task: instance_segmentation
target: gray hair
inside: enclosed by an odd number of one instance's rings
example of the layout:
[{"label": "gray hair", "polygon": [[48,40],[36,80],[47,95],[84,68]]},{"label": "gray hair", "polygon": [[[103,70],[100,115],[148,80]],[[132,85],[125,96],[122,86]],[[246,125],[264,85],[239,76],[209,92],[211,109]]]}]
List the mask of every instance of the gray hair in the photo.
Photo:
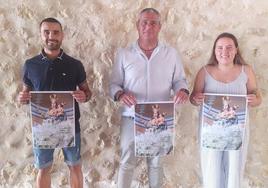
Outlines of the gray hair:
[{"label": "gray hair", "polygon": [[146,8],[142,10],[141,10],[139,14],[138,20],[139,22],[140,16],[144,13],[152,13],[156,14],[159,18],[159,23],[161,19],[161,15],[160,15],[159,11],[155,10],[157,9],[151,8]]},{"label": "gray hair", "polygon": [[145,12],[148,12],[158,14],[156,15],[160,16],[160,14],[156,9],[152,8],[147,8],[143,9],[140,13],[141,14]]}]

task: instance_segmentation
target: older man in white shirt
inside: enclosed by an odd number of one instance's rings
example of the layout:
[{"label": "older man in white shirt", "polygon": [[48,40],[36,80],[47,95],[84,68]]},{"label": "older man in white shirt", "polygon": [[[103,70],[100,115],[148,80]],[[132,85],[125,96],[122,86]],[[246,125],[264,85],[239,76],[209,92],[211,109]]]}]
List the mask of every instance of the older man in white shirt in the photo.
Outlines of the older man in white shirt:
[{"label": "older man in white shirt", "polygon": [[[139,35],[138,41],[126,48],[118,50],[112,72],[110,82],[110,93],[115,101],[119,101],[124,104],[122,110],[121,141],[121,157],[118,178],[118,188],[130,188],[134,169],[136,165],[136,159],[134,149],[134,105],[138,102],[165,101],[170,101],[172,90],[174,94],[174,103],[185,103],[188,99],[189,92],[188,91],[184,72],[180,58],[175,49],[159,42],[158,37],[161,28],[160,15],[158,11],[152,8],[147,8],[140,11],[139,18],[136,24]],[[147,159],[149,178],[149,184],[150,188],[160,188],[162,184],[162,178],[163,174],[162,170],[162,166],[158,157],[151,157]]]}]

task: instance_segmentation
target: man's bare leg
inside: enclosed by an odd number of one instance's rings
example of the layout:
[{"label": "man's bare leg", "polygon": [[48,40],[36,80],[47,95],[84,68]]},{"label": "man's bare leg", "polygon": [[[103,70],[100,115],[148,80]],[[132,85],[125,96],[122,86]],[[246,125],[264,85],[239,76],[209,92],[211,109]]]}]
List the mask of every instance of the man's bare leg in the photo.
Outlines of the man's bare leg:
[{"label": "man's bare leg", "polygon": [[70,170],[70,178],[71,188],[83,188],[83,175],[82,173],[81,164],[77,164],[79,165],[69,166],[68,166]]},{"label": "man's bare leg", "polygon": [[50,172],[51,166],[41,169],[39,169],[36,182],[37,186],[37,188],[50,188],[51,186],[51,179]]}]

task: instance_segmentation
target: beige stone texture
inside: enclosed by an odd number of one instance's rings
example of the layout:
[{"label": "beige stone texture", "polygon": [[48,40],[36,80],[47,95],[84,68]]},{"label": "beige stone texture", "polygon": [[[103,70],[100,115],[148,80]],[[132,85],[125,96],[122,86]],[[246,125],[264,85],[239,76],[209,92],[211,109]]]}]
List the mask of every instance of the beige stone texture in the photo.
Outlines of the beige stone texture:
[{"label": "beige stone texture", "polygon": [[[32,141],[29,111],[29,106],[21,106],[17,104],[16,97],[22,86],[22,68],[24,61],[40,52],[39,22],[46,17],[56,17],[63,23],[65,35],[63,46],[65,51],[83,62],[94,98],[89,102],[81,105],[82,152],[84,181],[84,187],[105,188],[115,188],[119,162],[119,122],[118,105],[110,100],[108,94],[108,87],[109,75],[113,62],[114,55],[117,48],[126,46],[137,39],[135,24],[137,13],[145,7],[154,7],[161,12],[163,25],[160,40],[168,43],[177,49],[181,54],[190,88],[193,86],[193,80],[200,67],[206,64],[211,52],[214,40],[219,33],[227,31],[235,34],[239,41],[241,51],[247,63],[253,66],[256,73],[258,84],[263,96],[263,102],[259,107],[250,109],[250,138],[248,158],[242,188],[268,188],[268,182],[268,95],[268,36],[268,0],[136,0],[0,0],[0,123],[0,187],[7,188],[28,188],[35,187],[35,181],[37,173],[33,166]],[[176,145],[175,154],[164,158],[165,162],[164,172],[165,184],[164,188],[201,188],[201,180],[197,139],[198,121],[198,109],[189,104],[177,109],[176,132]],[[68,167],[64,164],[61,151],[56,151],[52,174],[52,188],[69,188]],[[148,188],[148,179],[146,175],[146,164],[140,159],[133,178],[133,188]]]}]

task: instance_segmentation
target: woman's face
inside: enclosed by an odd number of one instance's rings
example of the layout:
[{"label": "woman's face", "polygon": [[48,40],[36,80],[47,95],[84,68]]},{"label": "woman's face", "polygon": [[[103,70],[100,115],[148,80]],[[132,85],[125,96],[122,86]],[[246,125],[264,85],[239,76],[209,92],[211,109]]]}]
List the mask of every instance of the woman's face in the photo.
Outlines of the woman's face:
[{"label": "woman's face", "polygon": [[234,59],[237,52],[237,48],[235,46],[234,42],[231,38],[223,37],[225,38],[221,38],[216,42],[215,49],[215,55],[217,60],[219,64],[228,65],[228,64],[232,64],[234,63]]}]

